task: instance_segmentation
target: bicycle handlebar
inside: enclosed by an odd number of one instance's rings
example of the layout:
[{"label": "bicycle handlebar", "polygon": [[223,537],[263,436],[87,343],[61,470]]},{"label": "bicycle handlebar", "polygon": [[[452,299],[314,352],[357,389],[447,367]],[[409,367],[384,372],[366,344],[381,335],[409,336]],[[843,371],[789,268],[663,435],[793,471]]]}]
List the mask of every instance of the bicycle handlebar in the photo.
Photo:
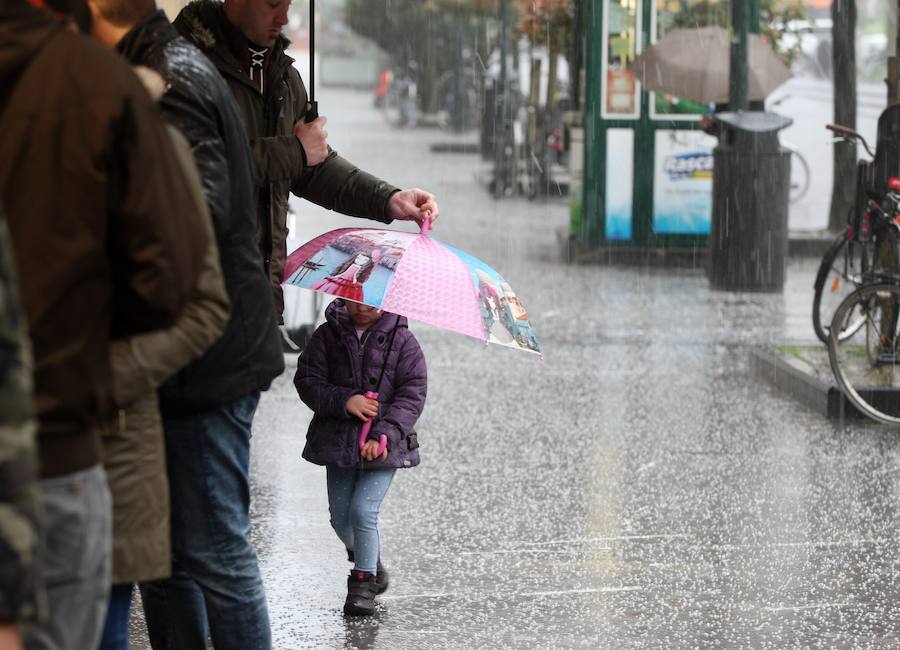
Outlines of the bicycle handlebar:
[{"label": "bicycle handlebar", "polygon": [[837,136],[844,139],[859,140],[865,149],[872,158],[874,158],[875,154],[870,148],[864,137],[856,131],[847,127],[836,124],[830,123],[826,125],[826,129],[830,130]]},{"label": "bicycle handlebar", "polygon": [[837,124],[830,123],[826,125],[826,129],[830,130],[838,134],[855,137],[861,137],[857,132],[847,127]]}]

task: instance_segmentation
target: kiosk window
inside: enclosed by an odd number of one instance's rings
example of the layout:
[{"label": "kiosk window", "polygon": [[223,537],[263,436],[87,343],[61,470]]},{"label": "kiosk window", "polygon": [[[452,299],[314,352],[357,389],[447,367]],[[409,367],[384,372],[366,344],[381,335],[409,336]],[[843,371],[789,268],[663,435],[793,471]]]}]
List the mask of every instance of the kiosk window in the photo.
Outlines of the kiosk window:
[{"label": "kiosk window", "polygon": [[603,87],[603,113],[606,118],[638,117],[640,104],[638,85],[629,67],[636,57],[640,26],[640,0],[609,0],[603,4],[605,9],[604,23],[607,27],[604,31],[604,58],[603,63],[605,83]]}]

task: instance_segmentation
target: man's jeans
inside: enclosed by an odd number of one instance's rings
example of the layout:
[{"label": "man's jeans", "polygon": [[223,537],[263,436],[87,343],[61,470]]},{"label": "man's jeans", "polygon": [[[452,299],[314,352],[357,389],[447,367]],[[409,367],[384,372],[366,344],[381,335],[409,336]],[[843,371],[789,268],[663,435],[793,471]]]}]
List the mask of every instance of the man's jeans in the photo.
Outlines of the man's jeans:
[{"label": "man's jeans", "polygon": [[112,586],[106,618],[99,650],[129,650],[129,621],[134,583],[123,583]]},{"label": "man's jeans", "polygon": [[44,509],[43,544],[42,558],[49,605],[48,621],[27,630],[25,647],[29,650],[82,650],[98,646],[105,617],[111,581],[112,527],[111,499],[102,465],[96,465],[88,469],[40,481]]},{"label": "man's jeans", "polygon": [[141,584],[141,592],[152,648],[157,649],[205,649],[208,633],[217,650],[268,650],[271,646],[271,634],[266,600],[256,554],[250,542],[249,495],[249,465],[251,425],[260,395],[255,392],[229,404],[187,417],[165,419],[166,453],[171,498],[173,573],[172,578]]},{"label": "man's jeans", "polygon": [[354,552],[355,570],[375,574],[380,550],[380,538],[377,524],[381,504],[388,490],[396,470],[392,469],[365,470],[327,466],[327,488],[332,527],[347,549]]}]

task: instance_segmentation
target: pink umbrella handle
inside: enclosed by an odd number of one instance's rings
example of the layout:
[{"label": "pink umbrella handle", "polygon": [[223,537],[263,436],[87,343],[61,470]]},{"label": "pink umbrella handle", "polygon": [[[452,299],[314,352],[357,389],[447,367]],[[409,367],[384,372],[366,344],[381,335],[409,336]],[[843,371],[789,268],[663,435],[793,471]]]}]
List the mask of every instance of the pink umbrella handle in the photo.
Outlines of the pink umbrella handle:
[{"label": "pink umbrella handle", "polygon": [[[372,424],[372,418],[363,423],[358,441],[359,448],[361,449],[365,446]],[[379,444],[376,455],[376,458],[381,457],[387,446],[387,436],[382,433],[379,437]],[[369,399],[378,399],[378,393],[371,391],[365,392],[365,397]]]},{"label": "pink umbrella handle", "polygon": [[425,218],[420,226],[420,234],[428,234],[431,228],[431,222],[430,218]]}]

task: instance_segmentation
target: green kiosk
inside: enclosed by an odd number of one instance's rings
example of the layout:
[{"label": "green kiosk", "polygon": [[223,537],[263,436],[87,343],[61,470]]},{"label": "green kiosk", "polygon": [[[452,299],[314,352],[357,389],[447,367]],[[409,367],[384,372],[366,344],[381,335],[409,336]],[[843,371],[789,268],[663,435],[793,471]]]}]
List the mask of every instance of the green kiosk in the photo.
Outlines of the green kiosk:
[{"label": "green kiosk", "polygon": [[709,107],[644,90],[629,67],[641,50],[686,19],[692,0],[587,0],[587,26],[585,141],[583,197],[573,197],[572,236],[583,248],[660,249],[707,247],[711,223],[713,151],[717,141],[699,129],[699,120]]}]

